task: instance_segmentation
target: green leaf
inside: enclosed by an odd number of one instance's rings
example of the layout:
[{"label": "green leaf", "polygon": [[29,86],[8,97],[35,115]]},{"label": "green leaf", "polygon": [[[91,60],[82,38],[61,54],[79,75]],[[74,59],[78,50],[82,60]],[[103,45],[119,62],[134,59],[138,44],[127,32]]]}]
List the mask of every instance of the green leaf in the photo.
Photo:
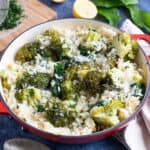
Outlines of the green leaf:
[{"label": "green leaf", "polygon": [[131,17],[131,18],[135,24],[143,29],[144,29],[148,32],[150,33],[150,22],[148,20],[150,19],[150,15],[148,14],[147,13],[147,12],[140,11],[136,5],[131,5],[126,7],[128,8],[128,9],[130,13]]},{"label": "green leaf", "polygon": [[120,18],[119,10],[116,8],[112,8],[106,9],[108,8],[101,8],[100,6],[98,13],[100,15],[104,17],[104,19],[105,17],[107,21],[108,19],[109,24],[110,24],[114,26],[115,26],[119,23],[121,16]]},{"label": "green leaf", "polygon": [[138,0],[120,0],[123,4],[127,6],[130,5],[138,4]]},{"label": "green leaf", "polygon": [[144,11],[140,11],[141,15],[142,18],[145,25],[150,28],[150,14],[148,12]]},{"label": "green leaf", "polygon": [[95,5],[99,7],[103,7],[108,8],[121,6],[124,4],[119,0],[92,0]]},{"label": "green leaf", "polygon": [[117,7],[127,5],[125,6],[130,5],[137,4],[138,2],[138,0],[92,0],[95,5],[99,7],[111,8],[112,7]]},{"label": "green leaf", "polygon": [[130,13],[131,17],[131,18],[135,24],[139,26],[139,27],[143,27],[144,25],[142,21],[142,20],[139,9],[138,8],[136,5],[131,5],[127,6],[127,7]]}]

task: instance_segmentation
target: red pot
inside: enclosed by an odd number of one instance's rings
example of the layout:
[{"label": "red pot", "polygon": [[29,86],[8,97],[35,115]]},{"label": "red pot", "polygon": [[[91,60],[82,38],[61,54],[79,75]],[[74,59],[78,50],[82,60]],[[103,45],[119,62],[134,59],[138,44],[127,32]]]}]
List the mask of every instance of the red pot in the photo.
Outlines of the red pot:
[{"label": "red pot", "polygon": [[[142,49],[140,48],[141,49],[139,53],[137,60],[136,58],[138,65],[139,63],[140,67],[144,68],[146,72],[145,79],[146,77],[146,84],[147,86],[145,95],[140,105],[134,113],[127,119],[116,126],[105,130],[90,134],[86,135],[78,136],[70,136],[56,135],[43,131],[32,126],[28,124],[22,120],[14,114],[6,103],[3,95],[2,88],[1,91],[0,114],[5,114],[10,115],[19,123],[26,129],[33,133],[46,139],[47,139],[59,142],[68,143],[82,143],[89,142],[105,138],[105,137],[110,136],[124,128],[130,121],[134,119],[141,110],[143,106],[150,97],[150,68],[147,57],[145,55]],[[12,60],[14,52],[16,51],[12,49],[18,49],[16,48],[25,43],[37,34],[52,26],[58,25],[61,27],[62,25],[69,26],[69,25],[88,24],[95,26],[103,26],[111,29],[115,31],[120,32],[117,29],[103,23],[96,21],[80,19],[62,19],[64,20],[51,21],[43,23],[33,27],[20,35],[7,47],[5,52],[0,63],[0,67],[1,66],[5,63],[6,56],[7,57]],[[132,33],[131,37],[137,40],[138,39],[142,39],[148,41],[150,44],[150,37],[147,35],[133,35]],[[10,50],[14,51],[13,52],[11,56]]]}]

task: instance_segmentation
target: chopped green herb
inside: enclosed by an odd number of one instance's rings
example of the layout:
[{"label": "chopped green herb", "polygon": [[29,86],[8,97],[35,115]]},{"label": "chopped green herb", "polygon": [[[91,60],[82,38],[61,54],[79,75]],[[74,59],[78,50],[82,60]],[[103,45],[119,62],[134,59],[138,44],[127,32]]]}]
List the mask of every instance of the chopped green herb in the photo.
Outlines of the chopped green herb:
[{"label": "chopped green herb", "polygon": [[45,107],[44,106],[39,104],[38,106],[37,104],[37,112],[44,112],[45,111]]},{"label": "chopped green herb", "polygon": [[132,95],[139,98],[141,100],[143,97],[145,91],[145,87],[144,84],[136,83],[135,83],[131,85],[132,91]]},{"label": "chopped green herb", "polygon": [[20,19],[25,16],[23,14],[23,10],[21,6],[21,5],[18,4],[16,0],[10,0],[10,3],[7,16],[3,23],[0,25],[0,30],[5,29],[10,29],[15,27],[20,23]]},{"label": "chopped green herb", "polygon": [[19,105],[17,105],[16,108],[19,109]]}]

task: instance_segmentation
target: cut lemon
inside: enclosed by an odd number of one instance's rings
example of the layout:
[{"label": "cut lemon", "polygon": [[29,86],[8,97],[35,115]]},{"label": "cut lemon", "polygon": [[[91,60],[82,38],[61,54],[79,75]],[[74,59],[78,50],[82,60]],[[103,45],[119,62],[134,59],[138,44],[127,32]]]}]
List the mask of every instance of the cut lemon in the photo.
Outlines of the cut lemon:
[{"label": "cut lemon", "polygon": [[81,18],[92,19],[96,17],[97,13],[97,9],[93,2],[92,2],[88,0],[76,0],[73,5],[73,16],[77,18]]},{"label": "cut lemon", "polygon": [[61,3],[65,2],[65,0],[51,0],[56,3]]}]

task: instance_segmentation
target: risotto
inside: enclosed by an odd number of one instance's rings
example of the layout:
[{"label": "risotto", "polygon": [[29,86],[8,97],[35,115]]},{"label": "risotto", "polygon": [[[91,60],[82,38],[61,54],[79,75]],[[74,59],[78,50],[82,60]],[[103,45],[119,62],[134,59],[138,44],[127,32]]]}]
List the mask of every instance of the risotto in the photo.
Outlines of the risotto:
[{"label": "risotto", "polygon": [[0,74],[5,97],[7,103],[15,114],[29,124],[35,127],[48,132],[61,135],[84,135],[103,130],[115,126],[130,116],[136,109],[140,103],[145,92],[145,87],[141,70],[134,61],[134,59],[139,49],[137,43],[127,34],[122,32],[115,34],[112,36],[107,36],[96,29],[92,28],[78,29],[62,29],[52,28],[37,36],[31,41],[23,45],[17,52],[14,59],[14,63],[9,64]]}]

